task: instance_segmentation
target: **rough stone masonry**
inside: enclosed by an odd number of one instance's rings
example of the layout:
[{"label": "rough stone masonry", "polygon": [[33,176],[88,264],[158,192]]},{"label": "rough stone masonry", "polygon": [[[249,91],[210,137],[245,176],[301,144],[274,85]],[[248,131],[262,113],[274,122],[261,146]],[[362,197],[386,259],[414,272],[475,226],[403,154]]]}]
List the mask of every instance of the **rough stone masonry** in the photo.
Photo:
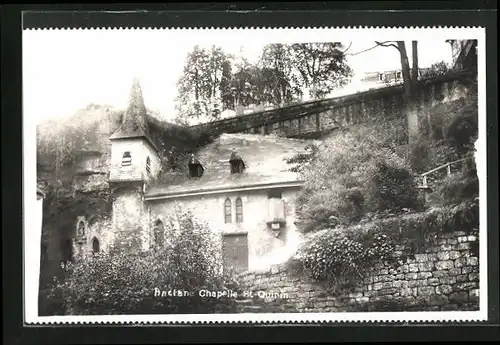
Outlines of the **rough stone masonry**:
[{"label": "rough stone masonry", "polygon": [[[407,259],[405,263],[396,267],[383,264],[376,265],[364,279],[351,290],[338,293],[329,293],[324,287],[304,277],[298,277],[291,275],[285,266],[275,266],[266,271],[256,272],[247,272],[239,276],[240,290],[254,291],[253,312],[282,312],[286,311],[309,312],[398,311],[439,311],[462,310],[479,310],[479,261],[474,247],[478,245],[478,233],[476,229],[468,232],[459,231],[439,234],[434,245],[415,255],[414,259]],[[265,291],[270,298],[258,298],[258,291]],[[239,311],[247,310],[248,305],[242,304]]]}]

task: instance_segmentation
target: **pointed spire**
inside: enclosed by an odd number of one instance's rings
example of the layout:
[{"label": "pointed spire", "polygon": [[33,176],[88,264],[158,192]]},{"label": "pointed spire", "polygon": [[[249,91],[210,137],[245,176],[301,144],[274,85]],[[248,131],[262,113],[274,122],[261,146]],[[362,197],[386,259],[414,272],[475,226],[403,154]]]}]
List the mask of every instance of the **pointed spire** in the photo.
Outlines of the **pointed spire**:
[{"label": "pointed spire", "polygon": [[139,79],[135,76],[133,83],[130,93],[128,107],[125,112],[123,117],[121,129],[123,134],[128,134],[132,136],[140,136],[144,135],[149,134],[149,130],[146,117],[147,115],[146,109],[143,98],[142,89],[140,85]]},{"label": "pointed spire", "polygon": [[127,138],[144,137],[149,140],[156,149],[156,147],[151,139],[149,125],[147,119],[147,112],[144,101],[140,82],[138,78],[134,76],[132,87],[130,93],[128,106],[123,116],[121,126],[109,139],[120,139]]}]

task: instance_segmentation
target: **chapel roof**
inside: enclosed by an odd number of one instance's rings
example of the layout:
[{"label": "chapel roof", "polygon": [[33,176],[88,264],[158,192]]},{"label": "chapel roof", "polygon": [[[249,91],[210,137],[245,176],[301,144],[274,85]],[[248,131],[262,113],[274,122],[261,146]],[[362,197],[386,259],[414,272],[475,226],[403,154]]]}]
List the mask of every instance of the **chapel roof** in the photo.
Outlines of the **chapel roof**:
[{"label": "chapel roof", "polygon": [[130,93],[128,106],[123,116],[121,126],[111,135],[110,140],[133,138],[146,138],[154,148],[158,151],[158,147],[151,138],[151,134],[147,116],[147,111],[145,105],[141,86],[138,79],[134,78],[133,84]]},{"label": "chapel roof", "polygon": [[[298,153],[306,153],[306,147],[314,141],[285,138],[273,135],[245,134],[222,134],[219,138],[196,152],[195,157],[205,168],[203,175],[199,178],[193,179],[186,174],[178,174],[169,176],[170,180],[161,185],[154,186],[148,191],[147,196],[155,196],[172,195],[184,193],[199,192],[263,185],[281,184],[291,182],[300,182],[299,174],[289,170],[292,166],[285,161]],[[245,163],[245,168],[242,173],[231,174],[230,160],[238,156]],[[186,161],[186,167],[189,161],[189,157]]]}]

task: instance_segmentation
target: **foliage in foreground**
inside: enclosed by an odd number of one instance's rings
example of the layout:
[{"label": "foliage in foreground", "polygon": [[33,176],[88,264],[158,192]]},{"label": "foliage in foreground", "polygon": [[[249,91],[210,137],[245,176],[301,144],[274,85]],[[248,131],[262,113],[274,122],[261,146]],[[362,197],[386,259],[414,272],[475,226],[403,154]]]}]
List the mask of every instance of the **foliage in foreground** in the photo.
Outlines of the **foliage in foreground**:
[{"label": "foliage in foreground", "polygon": [[338,283],[349,281],[356,283],[362,281],[366,273],[377,263],[401,264],[408,258],[428,247],[439,233],[450,232],[457,230],[470,231],[479,228],[479,206],[478,199],[457,205],[435,208],[428,211],[374,221],[369,223],[335,229],[325,229],[309,235],[306,241],[289,263],[317,281],[325,282],[334,287]]},{"label": "foliage in foreground", "polygon": [[[206,289],[212,291],[222,291],[232,283],[228,274],[224,274],[221,269],[221,258],[218,244],[211,230],[188,213],[179,210],[167,221],[163,245],[159,241],[155,249],[137,254],[121,250],[115,250],[90,256],[69,267],[65,281],[56,281],[46,297],[51,303],[51,309],[46,313],[65,314],[133,314],[156,313],[220,313],[233,311],[233,300],[225,298],[219,299],[199,296],[199,290]],[[161,291],[177,290],[193,294],[188,296],[173,296],[155,297],[155,288]]]}]

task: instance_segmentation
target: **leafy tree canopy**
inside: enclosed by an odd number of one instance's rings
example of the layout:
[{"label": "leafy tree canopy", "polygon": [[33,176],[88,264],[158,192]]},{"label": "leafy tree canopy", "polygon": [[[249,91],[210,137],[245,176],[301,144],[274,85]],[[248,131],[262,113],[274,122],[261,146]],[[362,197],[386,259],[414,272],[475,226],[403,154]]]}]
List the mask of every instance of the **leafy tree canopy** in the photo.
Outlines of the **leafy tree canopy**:
[{"label": "leafy tree canopy", "polygon": [[238,59],[226,53],[219,47],[201,48],[197,45],[187,56],[183,74],[178,82],[179,93],[177,100],[178,123],[188,124],[193,120],[202,121],[219,119],[223,110],[254,104],[282,105],[301,98],[306,91],[312,99],[323,98],[335,89],[348,83],[353,72],[348,65],[340,43],[269,44],[265,46],[259,59],[255,64],[243,59]]}]

